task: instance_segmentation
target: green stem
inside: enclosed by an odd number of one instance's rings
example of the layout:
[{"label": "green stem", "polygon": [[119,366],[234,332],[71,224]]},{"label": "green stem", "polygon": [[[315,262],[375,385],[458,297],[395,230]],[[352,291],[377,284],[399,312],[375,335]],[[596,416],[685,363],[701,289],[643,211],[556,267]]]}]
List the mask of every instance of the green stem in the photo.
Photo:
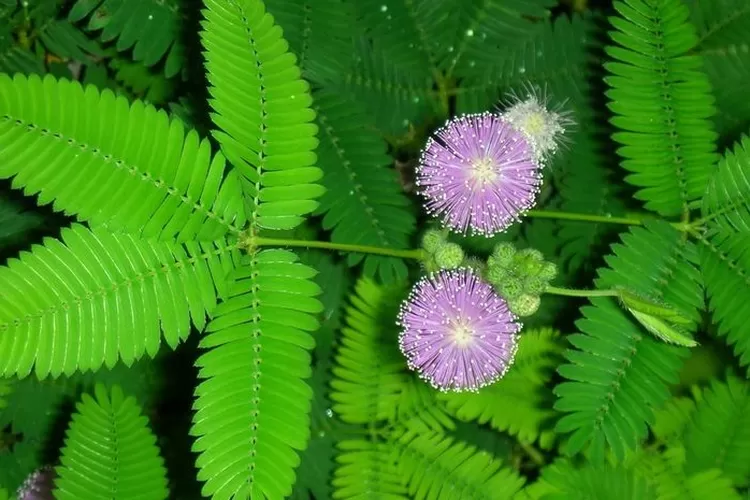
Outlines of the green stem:
[{"label": "green stem", "polygon": [[574,297],[606,297],[608,296],[615,297],[619,296],[619,292],[615,290],[580,290],[548,286],[545,293],[556,295]]},{"label": "green stem", "polygon": [[[371,246],[320,241],[312,241],[258,237],[254,239],[255,246],[299,247],[324,249],[360,253],[373,254],[400,258],[420,260],[424,260],[424,253],[421,249],[403,250]],[[643,225],[645,221],[641,219],[579,213],[533,210],[526,213],[529,217],[537,218],[556,219],[586,222],[631,225]],[[681,231],[690,232],[695,231],[695,223],[683,222],[672,222],[672,226]],[[597,296],[582,290],[578,296]],[[598,293],[598,296],[613,295]]]},{"label": "green stem", "polygon": [[536,448],[529,444],[519,440],[519,444],[523,450],[531,459],[537,466],[542,466],[546,463],[543,455]]},{"label": "green stem", "polygon": [[[615,217],[607,215],[599,215],[554,211],[532,210],[525,213],[532,218],[540,218],[600,223],[604,223],[626,225],[644,225],[644,219],[622,217]],[[673,227],[680,231],[688,231],[692,223],[686,222],[669,222]]]},{"label": "green stem", "polygon": [[424,258],[422,249],[408,250],[402,250],[360,245],[336,243],[321,241],[314,241],[258,237],[254,239],[254,244],[258,246],[294,247],[315,248],[349,252],[373,254],[400,258],[420,260]]},{"label": "green stem", "polygon": [[536,210],[532,210],[525,213],[528,217],[537,218],[557,219],[589,222],[606,223],[628,225],[642,225],[643,221],[639,219],[588,214],[564,212]]}]

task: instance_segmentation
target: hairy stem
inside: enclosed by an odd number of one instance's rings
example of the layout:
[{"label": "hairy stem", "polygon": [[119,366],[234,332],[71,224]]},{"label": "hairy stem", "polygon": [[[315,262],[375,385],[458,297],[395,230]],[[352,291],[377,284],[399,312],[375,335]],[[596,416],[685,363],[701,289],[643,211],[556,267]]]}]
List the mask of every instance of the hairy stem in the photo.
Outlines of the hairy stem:
[{"label": "hairy stem", "polygon": [[555,295],[574,297],[606,297],[608,296],[615,297],[619,296],[619,292],[615,290],[586,290],[572,289],[548,286],[545,293]]},{"label": "hairy stem", "polygon": [[424,258],[422,249],[408,250],[402,250],[361,245],[336,243],[331,242],[268,238],[264,237],[255,237],[253,243],[258,246],[295,247],[314,248],[343,251],[348,252],[372,254],[409,259],[420,260]]}]

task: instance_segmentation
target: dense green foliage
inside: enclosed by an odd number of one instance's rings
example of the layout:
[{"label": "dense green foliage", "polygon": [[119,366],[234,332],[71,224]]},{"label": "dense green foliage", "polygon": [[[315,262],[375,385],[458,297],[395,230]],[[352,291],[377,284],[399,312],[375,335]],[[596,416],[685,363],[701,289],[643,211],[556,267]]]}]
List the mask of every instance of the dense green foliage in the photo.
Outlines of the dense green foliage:
[{"label": "dense green foliage", "polygon": [[[126,0],[0,0],[0,499],[11,498],[36,469],[52,466],[56,498],[77,499],[309,499],[740,499],[750,495],[750,103],[750,8],[745,0]],[[447,118],[490,109],[536,84],[577,121],[545,172],[539,203],[526,219],[495,238],[451,235],[472,256],[483,260],[501,240],[538,250],[559,268],[553,285],[588,289],[575,298],[543,294],[539,311],[525,320],[514,365],[503,379],[475,393],[440,393],[409,371],[398,345],[397,308],[422,270],[414,252],[425,229],[434,227],[415,194],[414,169],[425,141]],[[645,319],[614,290],[661,312]]]}]

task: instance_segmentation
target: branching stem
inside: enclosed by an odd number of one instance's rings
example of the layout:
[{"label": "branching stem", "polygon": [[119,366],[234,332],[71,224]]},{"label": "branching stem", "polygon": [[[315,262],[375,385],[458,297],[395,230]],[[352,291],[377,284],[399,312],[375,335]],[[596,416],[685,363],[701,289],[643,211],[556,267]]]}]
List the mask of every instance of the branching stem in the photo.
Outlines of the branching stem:
[{"label": "branching stem", "polygon": [[[423,250],[419,249],[404,250],[362,245],[317,241],[255,237],[252,242],[254,246],[298,247],[334,250],[345,252],[372,254],[406,259],[423,260],[425,256]],[[530,217],[537,218],[555,219],[597,223],[603,223],[627,225],[644,225],[644,219],[577,213],[553,211],[532,210],[525,214]],[[695,222],[671,222],[672,226],[681,231],[693,234],[697,230]],[[598,296],[615,294],[603,294],[598,291],[585,292],[572,290],[569,292],[578,292],[582,294],[572,296]],[[567,295],[560,289],[555,289],[559,295]]]}]

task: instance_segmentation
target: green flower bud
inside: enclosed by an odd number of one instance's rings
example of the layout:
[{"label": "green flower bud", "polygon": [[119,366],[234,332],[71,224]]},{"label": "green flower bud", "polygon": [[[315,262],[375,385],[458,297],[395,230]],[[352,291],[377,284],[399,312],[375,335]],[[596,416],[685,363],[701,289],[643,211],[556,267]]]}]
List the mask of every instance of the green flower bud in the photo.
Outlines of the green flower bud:
[{"label": "green flower bud", "polygon": [[441,246],[445,243],[445,239],[441,231],[432,229],[425,231],[425,232],[422,238],[422,248],[429,253],[435,253],[438,249]]},{"label": "green flower bud", "polygon": [[538,277],[534,277],[527,279],[524,289],[525,293],[532,295],[539,295],[543,293],[546,289],[548,284],[546,280],[541,279]]},{"label": "green flower bud", "polygon": [[554,263],[550,262],[545,262],[541,269],[539,273],[539,277],[548,282],[552,281],[556,277],[558,273],[557,267]]},{"label": "green flower bud", "polygon": [[460,245],[453,243],[446,243],[438,248],[435,254],[435,262],[439,268],[450,269],[458,268],[464,262],[464,252]]},{"label": "green flower bud", "polygon": [[433,273],[439,271],[440,267],[438,266],[434,257],[428,255],[422,262],[423,267],[428,274]]},{"label": "green flower bud", "polygon": [[486,281],[496,287],[498,287],[506,280],[512,275],[507,269],[497,266],[488,266],[486,271],[485,276]]},{"label": "green flower bud", "polygon": [[540,297],[537,295],[523,294],[508,302],[508,306],[511,312],[520,317],[525,317],[533,315],[539,308],[541,301]]},{"label": "green flower bud", "polygon": [[485,269],[485,264],[482,260],[475,257],[467,257],[462,264],[462,266],[468,267],[475,270],[481,276],[486,274]]},{"label": "green flower bud", "polygon": [[492,254],[488,260],[488,264],[492,261],[491,265],[495,265],[503,267],[508,267],[513,260],[516,250],[513,243],[503,242],[497,244],[494,249]]},{"label": "green flower bud", "polygon": [[539,251],[533,248],[526,248],[517,252],[514,257],[513,261],[519,264],[531,263],[532,262],[541,263],[545,260],[543,254]]},{"label": "green flower bud", "polygon": [[523,276],[536,276],[540,271],[544,263],[544,256],[537,250],[532,248],[529,248],[518,251],[513,260],[513,267],[516,267],[518,273]]},{"label": "green flower bud", "polygon": [[510,301],[515,299],[523,293],[523,285],[520,279],[510,277],[512,278],[507,278],[496,286],[496,288],[499,292],[506,300]]}]

